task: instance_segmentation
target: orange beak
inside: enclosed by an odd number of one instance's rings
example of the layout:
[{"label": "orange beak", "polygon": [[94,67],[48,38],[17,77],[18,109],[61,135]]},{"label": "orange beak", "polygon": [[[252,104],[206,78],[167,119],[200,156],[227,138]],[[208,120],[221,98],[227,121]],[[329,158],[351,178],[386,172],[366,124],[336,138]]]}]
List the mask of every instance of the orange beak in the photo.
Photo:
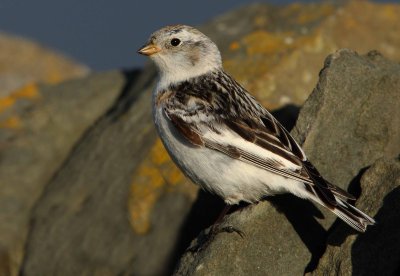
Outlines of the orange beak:
[{"label": "orange beak", "polygon": [[142,47],[142,48],[138,50],[138,53],[143,55],[150,56],[161,51],[161,49],[155,45],[153,44],[149,44]]}]

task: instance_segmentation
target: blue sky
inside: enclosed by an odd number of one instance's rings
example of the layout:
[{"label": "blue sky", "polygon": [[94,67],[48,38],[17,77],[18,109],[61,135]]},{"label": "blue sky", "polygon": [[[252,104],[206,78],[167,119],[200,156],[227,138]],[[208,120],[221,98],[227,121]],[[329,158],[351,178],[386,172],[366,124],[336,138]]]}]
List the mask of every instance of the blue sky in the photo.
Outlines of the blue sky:
[{"label": "blue sky", "polygon": [[[107,0],[19,0],[0,0],[0,30],[32,39],[52,48],[58,50],[96,70],[105,70],[141,66],[145,59],[136,54],[136,50],[144,43],[151,32],[165,25],[179,23],[191,25],[198,25],[219,14],[245,4],[262,1],[228,0],[204,0],[200,1],[180,0],[170,0],[166,1],[158,0],[149,1],[143,0],[117,0],[113,1]],[[280,1],[275,0],[267,2],[283,4],[293,2],[289,0]]]}]

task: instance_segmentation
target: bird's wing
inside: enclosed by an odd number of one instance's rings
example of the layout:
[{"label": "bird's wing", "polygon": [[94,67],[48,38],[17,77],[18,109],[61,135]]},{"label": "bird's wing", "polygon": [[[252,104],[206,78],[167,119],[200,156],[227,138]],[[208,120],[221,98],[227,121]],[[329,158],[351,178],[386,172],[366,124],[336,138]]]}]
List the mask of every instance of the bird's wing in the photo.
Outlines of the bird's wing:
[{"label": "bird's wing", "polygon": [[286,177],[295,179],[303,182],[312,183],[312,181],[309,177],[306,170],[303,169],[302,161],[295,155],[284,147],[278,138],[266,133],[259,129],[250,127],[239,121],[223,120],[208,115],[206,121],[198,120],[202,115],[197,118],[188,117],[175,110],[164,108],[166,115],[178,131],[194,146],[202,146],[219,151],[232,157]]},{"label": "bird's wing", "polygon": [[227,76],[228,80],[220,80],[210,85],[207,79],[203,87],[201,82],[192,87],[188,84],[182,87],[176,87],[175,92],[170,95],[163,105],[164,111],[166,115],[178,131],[194,146],[207,147],[226,154],[231,157],[283,176],[309,184],[312,190],[316,189],[318,191],[309,191],[318,194],[331,204],[335,206],[335,200],[332,193],[344,198],[353,198],[350,194],[326,182],[308,160],[301,148],[282,125],[243,88],[232,79]]}]

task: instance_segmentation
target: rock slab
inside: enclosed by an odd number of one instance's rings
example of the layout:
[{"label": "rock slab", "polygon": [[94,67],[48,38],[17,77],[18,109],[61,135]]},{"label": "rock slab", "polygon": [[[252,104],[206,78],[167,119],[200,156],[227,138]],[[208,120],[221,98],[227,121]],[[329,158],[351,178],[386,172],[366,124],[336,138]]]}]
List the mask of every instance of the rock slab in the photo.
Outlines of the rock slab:
[{"label": "rock slab", "polygon": [[349,235],[342,225],[336,228],[329,236],[327,249],[324,255],[321,259],[317,269],[309,274],[316,275],[399,275],[400,269],[400,242],[398,238],[398,234],[400,229],[400,214],[398,211],[400,207],[400,159],[395,160],[383,158],[376,162],[362,174],[360,183],[362,191],[362,195],[357,202],[357,207],[364,210],[375,217],[377,224],[369,229],[364,235]]}]

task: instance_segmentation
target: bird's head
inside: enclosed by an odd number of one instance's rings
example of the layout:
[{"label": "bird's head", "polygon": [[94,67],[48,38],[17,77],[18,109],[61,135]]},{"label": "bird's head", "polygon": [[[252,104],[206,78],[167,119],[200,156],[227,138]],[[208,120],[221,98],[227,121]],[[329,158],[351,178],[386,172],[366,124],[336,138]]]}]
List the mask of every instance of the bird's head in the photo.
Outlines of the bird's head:
[{"label": "bird's head", "polygon": [[218,70],[222,69],[221,55],[215,43],[205,35],[193,27],[182,25],[174,25],[165,27],[153,33],[145,46],[138,50],[138,53],[148,56],[154,61],[159,70],[161,81],[165,84],[180,82],[206,73],[214,70]]}]

